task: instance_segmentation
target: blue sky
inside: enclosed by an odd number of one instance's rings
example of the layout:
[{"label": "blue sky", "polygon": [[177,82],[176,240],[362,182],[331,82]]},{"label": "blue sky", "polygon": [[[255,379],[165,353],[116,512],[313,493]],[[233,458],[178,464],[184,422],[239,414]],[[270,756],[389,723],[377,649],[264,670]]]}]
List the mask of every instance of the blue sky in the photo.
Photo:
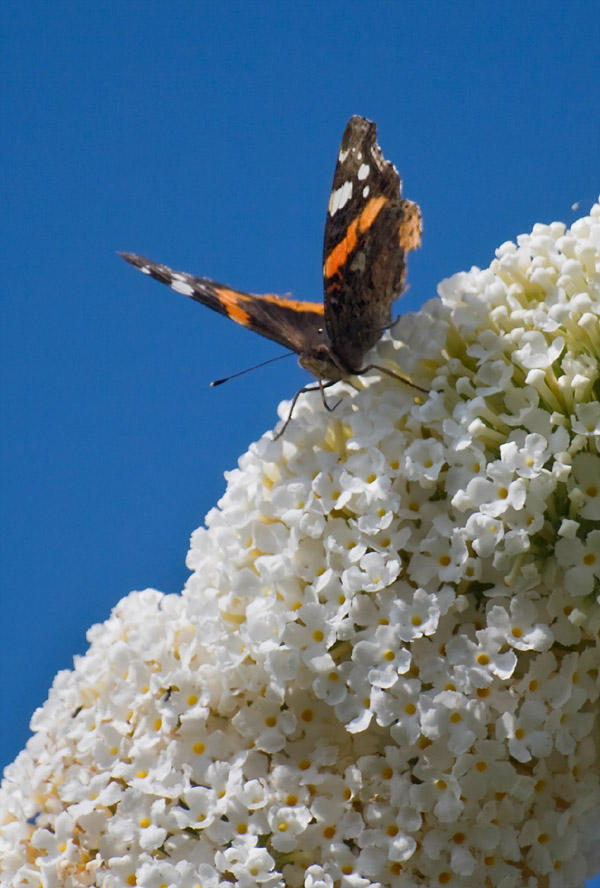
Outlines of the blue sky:
[{"label": "blue sky", "polygon": [[387,2],[355,0],[293,3],[259,2],[8,2],[5,6],[4,88],[6,131],[0,150],[7,181],[7,247],[3,270],[2,371],[3,398],[2,483],[4,501],[2,663],[3,724],[0,765],[10,761],[26,741],[30,714],[44,700],[53,676],[86,648],[85,631],[131,589],[180,590],[187,576],[184,561],[190,534],[224,490],[223,472],[276,420],[275,408],[307,379],[292,358],[212,390],[207,382],[280,353],[279,347],[150,281],[123,263],[115,253],[123,249],[251,291],[292,292],[297,298],[321,300],[320,264],[325,211],[339,140],[348,117],[356,112],[377,121],[380,144],[404,179],[404,193],[422,207],[425,231],[421,250],[409,258],[409,291],[399,308],[415,308],[433,295],[439,280],[461,269],[490,263],[494,248],[539,221],[572,220],[571,204],[578,199],[586,210],[598,192],[600,176],[599,7],[590,2]]}]

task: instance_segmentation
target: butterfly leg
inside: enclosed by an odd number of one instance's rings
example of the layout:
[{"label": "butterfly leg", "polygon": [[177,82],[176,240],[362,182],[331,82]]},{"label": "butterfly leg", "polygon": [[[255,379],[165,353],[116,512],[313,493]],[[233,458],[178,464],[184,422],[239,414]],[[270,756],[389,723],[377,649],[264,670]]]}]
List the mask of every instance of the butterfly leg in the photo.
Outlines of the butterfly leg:
[{"label": "butterfly leg", "polygon": [[327,404],[324,393],[324,389],[334,384],[334,381],[329,381],[325,383],[320,379],[316,385],[308,385],[303,387],[297,391],[292,400],[290,410],[286,419],[281,429],[274,435],[273,440],[277,440],[282,436],[286,429],[292,418],[296,403],[301,394],[316,391],[321,391],[324,405],[328,410],[333,410],[339,404],[339,400],[332,408]]},{"label": "butterfly leg", "polygon": [[318,382],[321,393],[322,399],[323,404],[326,410],[333,412],[341,402],[342,400],[341,398],[337,400],[333,406],[329,405],[326,399],[324,389],[329,387],[334,384],[334,381],[329,381],[325,383],[319,378]]},{"label": "butterfly leg", "polygon": [[358,371],[355,371],[355,375],[361,375],[372,369],[379,371],[389,376],[402,382],[407,385],[424,393],[429,393],[429,390],[422,387],[409,380],[407,377],[390,370],[380,365],[374,364],[370,364]]}]

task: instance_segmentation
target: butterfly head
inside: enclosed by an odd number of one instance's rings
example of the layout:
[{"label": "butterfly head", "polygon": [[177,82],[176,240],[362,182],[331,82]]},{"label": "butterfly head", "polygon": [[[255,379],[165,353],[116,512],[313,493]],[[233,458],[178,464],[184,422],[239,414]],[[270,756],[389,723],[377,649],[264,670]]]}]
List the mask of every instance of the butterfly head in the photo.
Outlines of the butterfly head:
[{"label": "butterfly head", "polygon": [[343,367],[334,352],[329,337],[323,328],[319,328],[318,335],[307,348],[299,352],[298,360],[300,365],[318,379],[323,380],[338,381],[348,376],[350,371]]}]

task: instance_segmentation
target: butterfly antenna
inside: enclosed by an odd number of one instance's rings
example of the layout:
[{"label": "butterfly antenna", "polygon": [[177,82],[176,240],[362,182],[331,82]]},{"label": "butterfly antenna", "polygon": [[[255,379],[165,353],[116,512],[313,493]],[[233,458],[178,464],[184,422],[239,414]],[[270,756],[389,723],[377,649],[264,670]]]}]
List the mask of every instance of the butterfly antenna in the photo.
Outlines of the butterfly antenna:
[{"label": "butterfly antenna", "polygon": [[290,356],[295,353],[290,351],[282,355],[280,355],[239,371],[224,378],[218,379],[209,383],[212,388],[223,384],[235,378],[262,367]]}]

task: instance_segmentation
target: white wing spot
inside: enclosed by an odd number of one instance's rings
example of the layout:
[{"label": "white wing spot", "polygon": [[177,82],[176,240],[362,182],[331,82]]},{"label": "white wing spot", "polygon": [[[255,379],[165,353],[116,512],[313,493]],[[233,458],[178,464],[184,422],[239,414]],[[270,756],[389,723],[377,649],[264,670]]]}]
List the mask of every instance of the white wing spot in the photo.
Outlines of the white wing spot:
[{"label": "white wing spot", "polygon": [[363,163],[360,167],[358,171],[358,179],[362,181],[367,177],[370,171],[369,165]]},{"label": "white wing spot", "polygon": [[172,280],[170,285],[175,291],[187,296],[190,296],[195,292],[192,286],[181,278],[177,276],[173,276]]},{"label": "white wing spot", "polygon": [[364,252],[360,250],[356,255],[352,261],[351,266],[352,271],[364,272],[366,265],[366,258]]},{"label": "white wing spot", "polygon": [[338,155],[338,160],[340,163],[344,163],[349,153],[350,148],[345,150],[340,150],[339,154]]},{"label": "white wing spot", "polygon": [[329,205],[329,213],[332,216],[345,205],[352,195],[353,186],[351,180],[347,180],[346,182],[331,194]]},{"label": "white wing spot", "polygon": [[362,161],[362,152],[357,152],[357,159],[358,161]]},{"label": "white wing spot", "polygon": [[369,194],[370,190],[370,186],[368,185],[367,185],[363,188],[362,195],[365,199]]},{"label": "white wing spot", "polygon": [[141,269],[142,273],[149,275],[151,274],[151,270],[149,266],[140,266],[140,271]]}]

